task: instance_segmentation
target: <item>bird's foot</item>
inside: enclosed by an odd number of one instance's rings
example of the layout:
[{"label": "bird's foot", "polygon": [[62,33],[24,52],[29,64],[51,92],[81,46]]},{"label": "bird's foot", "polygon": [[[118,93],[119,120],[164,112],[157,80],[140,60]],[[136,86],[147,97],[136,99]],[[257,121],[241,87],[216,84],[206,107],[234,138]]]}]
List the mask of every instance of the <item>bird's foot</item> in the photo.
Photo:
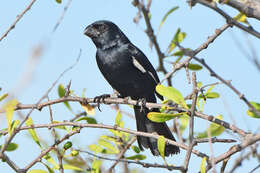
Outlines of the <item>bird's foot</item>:
[{"label": "bird's foot", "polygon": [[138,106],[140,102],[141,104],[141,105],[140,108],[141,106],[140,112],[143,112],[145,107],[146,107],[146,102],[147,102],[145,98],[140,98],[142,99],[138,99],[136,105]]},{"label": "bird's foot", "polygon": [[94,98],[94,102],[98,103],[97,104],[97,106],[100,112],[101,112],[100,105],[101,101],[102,102],[104,103],[104,99],[107,98],[111,97],[110,96],[110,94],[102,94],[104,95],[97,96]]}]

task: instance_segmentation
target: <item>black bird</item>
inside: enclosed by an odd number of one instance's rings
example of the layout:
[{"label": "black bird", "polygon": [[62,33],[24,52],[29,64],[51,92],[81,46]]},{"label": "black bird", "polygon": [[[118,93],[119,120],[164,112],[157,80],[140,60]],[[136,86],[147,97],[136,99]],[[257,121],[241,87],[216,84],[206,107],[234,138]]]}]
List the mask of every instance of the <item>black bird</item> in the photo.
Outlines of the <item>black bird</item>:
[{"label": "black bird", "polygon": [[[97,48],[96,57],[97,64],[101,72],[110,85],[117,91],[118,91],[121,97],[130,97],[133,99],[138,100],[142,99],[147,101],[156,103],[155,93],[160,99],[164,98],[155,91],[155,86],[159,83],[159,79],[155,70],[152,65],[142,51],[132,44],[122,31],[115,24],[110,21],[101,20],[103,21],[97,21],[86,27],[84,34],[91,38]],[[175,141],[173,136],[166,123],[158,123],[150,121],[146,116],[150,111],[159,112],[159,109],[154,109],[150,110],[147,108],[142,108],[139,106],[134,106],[134,110],[136,119],[137,130],[139,131],[158,134]],[[158,156],[159,152],[157,146],[157,141],[156,139],[139,136],[137,138],[138,144],[141,150],[144,148],[150,148],[152,154]],[[179,147],[167,143],[165,150],[165,156],[179,153]]]}]

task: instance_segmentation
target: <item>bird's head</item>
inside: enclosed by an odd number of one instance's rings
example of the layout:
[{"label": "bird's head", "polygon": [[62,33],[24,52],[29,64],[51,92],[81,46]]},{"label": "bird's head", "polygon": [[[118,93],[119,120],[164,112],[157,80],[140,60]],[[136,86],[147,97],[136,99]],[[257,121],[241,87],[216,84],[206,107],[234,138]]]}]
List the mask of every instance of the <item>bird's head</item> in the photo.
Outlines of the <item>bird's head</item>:
[{"label": "bird's head", "polygon": [[127,38],[117,26],[113,23],[111,21],[101,20],[102,21],[97,21],[91,24],[85,28],[84,33],[86,36],[90,37],[98,49],[99,48],[108,48],[114,46],[120,42],[129,42]]}]

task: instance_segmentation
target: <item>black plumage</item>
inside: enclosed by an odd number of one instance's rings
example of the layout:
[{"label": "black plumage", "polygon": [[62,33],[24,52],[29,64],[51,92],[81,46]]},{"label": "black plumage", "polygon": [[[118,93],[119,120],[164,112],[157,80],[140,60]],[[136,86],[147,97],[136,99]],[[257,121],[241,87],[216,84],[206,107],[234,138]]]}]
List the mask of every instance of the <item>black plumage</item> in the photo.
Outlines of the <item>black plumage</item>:
[{"label": "black plumage", "polygon": [[[159,80],[158,76],[152,65],[142,51],[132,44],[120,29],[113,23],[109,21],[97,21],[86,27],[84,34],[90,37],[94,43],[97,49],[96,56],[96,61],[101,72],[110,85],[117,91],[119,92],[121,97],[130,97],[135,100],[144,99],[148,102],[152,102],[156,103],[155,93],[160,99],[164,98],[156,92],[155,88]],[[159,109],[150,110],[147,108],[141,109],[141,106],[134,106],[135,117],[136,117],[137,130],[150,133],[156,133],[170,139],[175,140],[166,123],[158,123],[150,121],[146,116],[149,111],[159,112]],[[140,149],[149,148],[154,155],[160,155],[157,146],[157,140],[150,138],[138,136],[137,139]],[[166,144],[165,155],[166,156],[179,153],[179,148],[174,145]]]}]

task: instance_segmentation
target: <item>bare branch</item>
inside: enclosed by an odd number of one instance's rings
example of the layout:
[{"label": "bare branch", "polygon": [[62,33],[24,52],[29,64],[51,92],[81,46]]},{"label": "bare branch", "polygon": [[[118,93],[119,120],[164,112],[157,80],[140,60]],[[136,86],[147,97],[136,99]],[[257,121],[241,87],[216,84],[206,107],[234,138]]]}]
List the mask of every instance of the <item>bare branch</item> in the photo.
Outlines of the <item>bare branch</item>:
[{"label": "bare branch", "polygon": [[32,0],[26,8],[18,15],[17,15],[16,19],[13,24],[9,25],[11,26],[7,29],[8,30],[4,32],[0,39],[0,43],[3,39],[4,38],[5,38],[11,30],[15,28],[16,25],[24,15],[27,11],[29,11],[32,6],[36,1],[37,0]]}]

